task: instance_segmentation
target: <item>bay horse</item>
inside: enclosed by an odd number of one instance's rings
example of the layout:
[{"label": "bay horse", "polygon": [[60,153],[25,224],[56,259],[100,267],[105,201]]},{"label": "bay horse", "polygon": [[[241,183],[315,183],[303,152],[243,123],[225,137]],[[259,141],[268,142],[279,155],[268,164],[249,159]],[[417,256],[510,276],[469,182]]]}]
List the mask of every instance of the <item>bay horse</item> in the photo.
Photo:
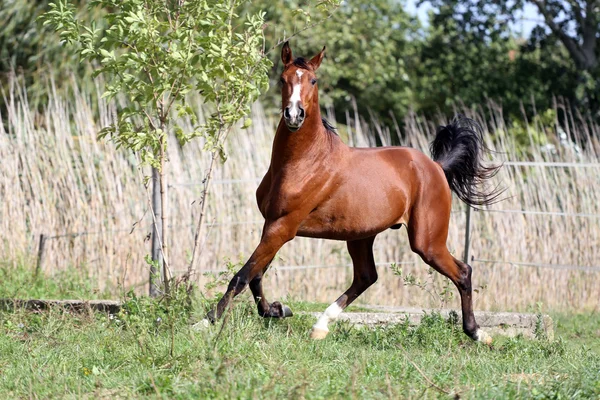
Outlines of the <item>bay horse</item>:
[{"label": "bay horse", "polygon": [[227,291],[207,318],[213,322],[222,315],[229,302],[249,285],[260,316],[280,318],[292,316],[291,310],[279,302],[269,303],[263,293],[262,277],[279,249],[296,236],[346,241],[354,270],[353,282],[346,292],[327,308],[312,328],[311,338],[322,339],[328,335],[328,323],[337,318],[343,310],[378,279],[372,248],[376,235],[387,229],[406,226],[411,248],[426,263],[452,281],[460,292],[464,332],[474,340],[490,343],[492,338],[480,329],[474,318],[472,303],[471,267],[451,255],[446,246],[451,208],[451,190],[469,206],[488,204],[496,195],[478,190],[477,186],[494,175],[500,167],[487,167],[482,164],[485,148],[480,130],[474,121],[461,117],[450,124],[439,128],[431,146],[432,160],[417,149],[402,147],[355,148],[347,146],[321,116],[316,72],[324,58],[325,48],[311,59],[293,58],[290,46],[286,41],[281,52],[284,69],[281,77],[282,115],[274,138],[270,165],[256,192],[258,207],[265,220],[261,240],[250,258],[229,283]]}]

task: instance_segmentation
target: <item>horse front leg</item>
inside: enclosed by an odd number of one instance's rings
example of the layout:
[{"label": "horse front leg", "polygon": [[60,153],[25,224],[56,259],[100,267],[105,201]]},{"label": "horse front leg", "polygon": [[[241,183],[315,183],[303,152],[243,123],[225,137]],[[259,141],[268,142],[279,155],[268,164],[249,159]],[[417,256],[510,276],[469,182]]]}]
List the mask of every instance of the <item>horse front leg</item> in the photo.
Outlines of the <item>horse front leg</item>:
[{"label": "horse front leg", "polygon": [[[253,286],[255,292],[255,299],[260,295],[263,299],[260,281],[262,275],[277,252],[285,243],[293,239],[297,231],[298,225],[290,216],[272,221],[265,222],[261,241],[249,259],[245,264],[234,276],[230,282],[225,293],[217,305],[216,309],[208,313],[207,318],[212,322],[221,317],[232,299],[246,289],[249,283],[254,281]],[[261,299],[259,302],[259,311],[262,304],[264,311],[274,315],[265,315],[268,316],[280,316],[282,317],[291,315],[291,311],[279,303],[270,305]],[[258,278],[258,282],[254,280]]]}]

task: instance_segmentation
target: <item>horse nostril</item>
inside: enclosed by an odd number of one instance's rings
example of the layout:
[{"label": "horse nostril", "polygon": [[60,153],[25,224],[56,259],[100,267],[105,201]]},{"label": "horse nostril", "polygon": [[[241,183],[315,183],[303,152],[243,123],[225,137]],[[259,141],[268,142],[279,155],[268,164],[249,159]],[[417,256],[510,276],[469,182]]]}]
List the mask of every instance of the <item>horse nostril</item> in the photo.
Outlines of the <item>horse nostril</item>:
[{"label": "horse nostril", "polygon": [[284,110],[284,118],[288,119],[292,118],[290,116],[289,110],[289,107],[286,107]]},{"label": "horse nostril", "polygon": [[305,115],[305,110],[301,107],[299,107],[299,118],[304,119]]}]

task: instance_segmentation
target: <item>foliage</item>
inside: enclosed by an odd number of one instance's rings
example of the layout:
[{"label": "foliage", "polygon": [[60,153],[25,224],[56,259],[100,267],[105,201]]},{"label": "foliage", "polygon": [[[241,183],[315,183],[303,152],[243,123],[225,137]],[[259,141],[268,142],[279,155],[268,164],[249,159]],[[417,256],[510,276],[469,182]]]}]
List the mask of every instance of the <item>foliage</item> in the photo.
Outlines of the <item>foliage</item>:
[{"label": "foliage", "polygon": [[[0,8],[0,21],[4,22],[0,29],[0,74],[3,78],[0,82],[0,88],[6,90],[10,80],[6,78],[15,72],[21,76],[25,81],[27,88],[30,104],[42,109],[46,105],[49,88],[48,79],[60,77],[55,88],[59,90],[63,88],[62,84],[70,80],[64,78],[72,75],[80,79],[79,83],[90,82],[92,68],[88,65],[79,63],[78,58],[72,51],[57,41],[52,28],[41,24],[36,19],[48,10],[49,0],[15,0],[3,2]],[[83,12],[78,12],[82,19],[88,20],[99,18],[100,10],[91,9]],[[78,9],[82,11],[85,1],[77,1]],[[0,96],[0,105],[4,104],[4,96]],[[93,92],[91,86],[89,92]]]},{"label": "foliage", "polygon": [[[504,79],[498,87],[500,91],[485,92],[494,99],[508,100],[509,104],[530,99],[535,106],[543,110],[550,108],[552,95],[560,95],[569,99],[573,106],[585,107],[598,119],[597,110],[600,103],[600,82],[596,78],[600,72],[599,54],[600,48],[600,3],[596,0],[578,0],[570,2],[559,0],[526,0],[485,2],[474,0],[432,0],[431,4],[435,10],[432,19],[432,26],[445,28],[445,35],[450,31],[462,38],[462,43],[450,39],[452,53],[466,44],[476,44],[485,51],[459,53],[465,62],[481,60],[483,65],[483,75],[469,75],[484,83],[490,79],[496,84]],[[513,43],[510,23],[518,21],[522,17],[523,7],[528,3],[538,8],[540,18],[529,39],[520,41],[517,46]],[[499,46],[513,46],[505,51],[503,61],[493,57],[494,64],[486,66],[487,51]],[[513,116],[519,117],[516,108]],[[482,86],[487,91],[489,86]]]},{"label": "foliage", "polygon": [[[421,27],[417,19],[406,14],[401,2],[389,0],[343,2],[335,13],[328,12],[338,4],[335,0],[303,2],[296,0],[242,2],[235,26],[242,26],[247,17],[265,11],[265,32],[266,49],[301,30],[292,42],[296,55],[312,54],[326,44],[330,61],[325,62],[320,71],[323,104],[334,106],[339,121],[346,121],[346,112],[355,98],[360,115],[369,115],[389,126],[393,123],[392,113],[398,122],[411,108],[430,117],[439,112],[450,115],[456,105],[479,105],[490,99],[503,105],[506,119],[523,121],[522,102],[527,112],[542,112],[553,107],[553,96],[564,97],[574,106],[595,113],[600,103],[600,83],[597,68],[581,70],[559,35],[553,32],[543,19],[528,39],[521,39],[511,28],[510,22],[518,21],[523,4],[530,0],[490,2],[463,0],[438,0],[431,2],[434,10],[426,27]],[[82,63],[78,66],[47,34],[47,28],[34,25],[33,18],[45,4],[20,0],[20,6],[6,7],[3,11],[10,22],[0,30],[0,51],[28,77],[31,94],[44,90],[45,82],[34,71],[50,64],[59,71],[75,69],[79,77],[86,73]],[[576,17],[575,8],[556,14],[564,2],[552,1],[545,2],[554,21],[576,39],[584,32]],[[87,9],[85,2],[79,2],[76,13],[83,19],[100,21],[97,8]],[[269,74],[272,83],[277,82],[279,54],[272,52],[267,56],[276,64]],[[273,111],[279,107],[279,100],[275,89],[267,96]],[[4,73],[10,71],[7,63],[0,65]],[[102,32],[104,25],[98,22],[97,29]]]},{"label": "foliage", "polygon": [[[236,9],[242,2],[200,0],[183,2],[173,2],[132,0],[128,1],[100,0],[90,2],[89,8],[98,7],[108,10],[103,19],[108,27],[101,35],[95,21],[88,25],[75,18],[75,5],[63,0],[50,5],[51,9],[44,17],[44,23],[55,27],[64,42],[77,45],[76,50],[82,59],[99,62],[99,67],[95,74],[106,76],[108,84],[104,97],[113,98],[121,92],[128,96],[129,106],[120,113],[117,124],[104,128],[102,135],[112,135],[117,145],[141,152],[143,160],[157,168],[161,144],[170,121],[172,108],[176,109],[179,116],[189,115],[197,125],[191,133],[176,127],[174,131],[181,145],[198,135],[206,139],[206,149],[222,151],[222,143],[218,140],[222,132],[248,113],[250,104],[267,88],[266,72],[271,63],[262,55],[262,27],[265,15],[260,13],[247,16],[242,28],[234,29],[231,23]],[[201,125],[186,101],[186,94],[192,90],[200,91],[207,102],[215,105],[215,112]],[[141,118],[143,125],[136,124]]]},{"label": "foliage", "polygon": [[70,267],[51,276],[45,276],[44,274],[36,275],[34,268],[27,268],[20,262],[13,265],[8,263],[0,262],[0,298],[16,298],[25,299],[29,298],[42,299],[71,299],[76,298],[85,299],[103,299],[110,298],[111,294],[110,288],[101,290],[93,283],[94,279],[90,275],[87,268],[81,268]]},{"label": "foliage", "polygon": [[[99,7],[107,11],[101,19],[107,27],[103,32],[97,28],[95,19],[88,25],[75,17],[76,7],[67,0],[58,0],[42,18],[45,25],[50,25],[60,33],[61,40],[74,46],[79,58],[100,64],[94,75],[103,75],[108,83],[103,96],[112,99],[121,94],[127,96],[128,105],[118,113],[117,121],[101,130],[100,137],[111,136],[117,145],[139,153],[143,163],[153,167],[153,215],[152,265],[161,264],[165,293],[169,292],[170,271],[168,257],[166,188],[164,173],[167,155],[167,141],[173,109],[177,111],[177,117],[189,117],[194,126],[191,132],[185,132],[179,125],[174,127],[173,132],[181,146],[198,135],[204,138],[204,150],[212,152],[212,161],[204,179],[206,183],[203,191],[197,238],[202,226],[206,195],[214,162],[219,154],[224,161],[224,141],[234,124],[249,112],[251,103],[268,87],[267,72],[271,62],[263,55],[263,33],[264,13],[248,14],[240,25],[234,25],[237,10],[244,0],[209,0],[178,1],[146,0],[95,0],[90,2],[88,10]],[[200,122],[188,102],[187,95],[192,90],[198,91],[206,103],[214,107],[214,111]],[[154,275],[151,268],[150,293],[156,295]],[[193,251],[195,257],[199,241],[197,239]],[[247,118],[243,127],[248,127],[251,121]],[[189,269],[195,262],[193,257]]]},{"label": "foliage", "polygon": [[[414,55],[414,46],[418,44],[416,34],[419,25],[417,20],[406,14],[398,2],[387,0],[379,0],[373,1],[359,0],[342,3],[339,9],[326,20],[302,32],[293,39],[294,56],[307,56],[323,46],[327,47],[326,60],[319,69],[320,87],[323,95],[321,102],[326,105],[333,105],[342,115],[351,99],[355,99],[361,113],[367,115],[369,110],[377,117],[390,122],[390,112],[400,116],[404,115],[411,105],[411,88],[406,60]],[[296,0],[281,0],[274,2],[261,0],[251,3],[250,11],[263,8],[266,12],[266,17],[270,22],[265,32],[267,44],[276,42],[282,34],[294,32],[302,15],[297,12],[303,3]],[[272,82],[277,82],[280,69],[278,54],[273,54],[271,58],[275,66],[270,76]],[[274,92],[269,100],[276,106],[280,107],[278,95]],[[380,96],[384,90],[387,96]]]},{"label": "foliage", "polygon": [[396,263],[391,263],[390,268],[395,275],[402,279],[404,287],[415,287],[429,294],[432,298],[434,302],[437,302],[440,309],[446,307],[449,302],[453,299],[455,287],[450,280],[445,277],[442,277],[443,280],[440,288],[436,287],[434,280],[439,276],[433,268],[427,268],[427,279],[422,280],[409,272],[407,273],[402,270]]}]

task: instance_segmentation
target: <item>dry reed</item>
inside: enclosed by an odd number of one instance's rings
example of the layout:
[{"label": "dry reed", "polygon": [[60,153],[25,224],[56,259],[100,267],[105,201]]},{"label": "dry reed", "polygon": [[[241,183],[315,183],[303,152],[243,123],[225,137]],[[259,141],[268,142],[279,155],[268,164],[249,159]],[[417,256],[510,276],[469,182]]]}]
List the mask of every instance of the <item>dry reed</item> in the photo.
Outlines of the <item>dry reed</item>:
[{"label": "dry reed", "polygon": [[[96,139],[97,131],[112,120],[115,109],[101,101],[93,106],[99,110],[99,118],[93,119],[90,97],[74,88],[72,98],[67,99],[54,95],[42,115],[31,110],[24,87],[13,85],[7,96],[6,120],[0,122],[0,247],[5,261],[35,263],[39,234],[47,235],[43,271],[48,275],[71,266],[87,270],[99,287],[135,287],[138,292],[146,292],[148,269],[143,257],[149,252],[150,217],[142,177],[150,171],[140,171],[135,156]],[[600,167],[504,166],[495,181],[507,188],[506,200],[491,207],[495,210],[520,210],[560,212],[569,215],[551,215],[492,212],[485,211],[472,213],[471,253],[473,260],[476,309],[524,310],[540,301],[549,309],[598,308],[600,296]],[[258,103],[252,109],[252,128],[233,132],[228,141],[228,161],[216,167],[207,210],[207,234],[198,265],[202,271],[222,269],[226,260],[240,261],[249,256],[260,239],[262,220],[255,203],[255,190],[268,165],[277,116],[267,116]],[[298,299],[331,302],[348,286],[353,274],[344,242],[297,238],[282,248],[264,282],[269,299],[291,296]],[[194,224],[199,208],[200,182],[210,159],[199,139],[182,149],[171,140],[168,169],[171,244],[171,263],[177,275],[185,271],[193,243]],[[379,282],[359,299],[361,303],[429,307],[439,307],[440,301],[425,290],[406,285],[387,268],[391,262],[399,262],[404,272],[413,274],[438,292],[445,280],[437,274],[427,275],[428,268],[410,251],[405,230],[383,232],[375,242],[375,257],[379,265]],[[525,127],[531,141],[529,161],[599,162],[597,138],[600,128],[557,103],[556,112],[566,115],[565,124],[542,125],[539,118]],[[490,102],[485,110],[471,110],[466,113],[483,124],[490,146],[498,150],[495,160],[519,160],[513,131],[504,125],[501,109]],[[391,143],[390,129],[357,117],[351,109],[339,131],[346,142],[358,146]],[[402,123],[408,135],[404,144],[426,150],[437,123],[410,114]],[[465,206],[455,199],[448,241],[450,251],[462,258],[465,230]],[[544,132],[557,154],[547,153],[532,139]],[[560,133],[584,139],[585,145],[561,140]],[[596,267],[588,270],[572,269],[563,266]],[[514,262],[545,264],[549,266],[518,265]],[[445,306],[458,307],[457,298]],[[201,104],[196,101],[196,108],[202,113]]]}]

